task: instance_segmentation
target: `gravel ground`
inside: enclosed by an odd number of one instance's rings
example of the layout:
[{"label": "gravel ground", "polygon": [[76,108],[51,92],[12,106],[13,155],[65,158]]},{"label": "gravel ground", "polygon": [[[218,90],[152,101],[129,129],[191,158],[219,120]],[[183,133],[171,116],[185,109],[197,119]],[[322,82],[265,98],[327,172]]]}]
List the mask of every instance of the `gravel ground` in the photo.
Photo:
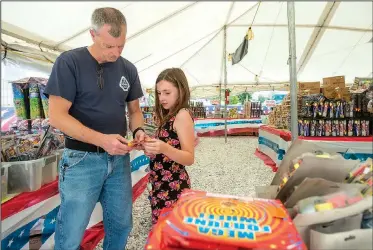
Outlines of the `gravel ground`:
[{"label": "gravel ground", "polygon": [[[255,197],[255,186],[269,185],[274,175],[271,169],[263,164],[263,162],[254,155],[255,150],[257,146],[257,137],[228,137],[228,141],[226,145],[223,137],[216,138],[201,138],[200,142],[196,149],[196,155],[195,164],[187,169],[190,175],[193,189],[202,190],[217,193]],[[127,244],[127,250],[139,250],[144,249],[147,236],[151,226],[150,205],[147,196],[147,189],[138,199],[134,202],[133,214],[133,229]],[[96,250],[102,249],[101,242]]]}]

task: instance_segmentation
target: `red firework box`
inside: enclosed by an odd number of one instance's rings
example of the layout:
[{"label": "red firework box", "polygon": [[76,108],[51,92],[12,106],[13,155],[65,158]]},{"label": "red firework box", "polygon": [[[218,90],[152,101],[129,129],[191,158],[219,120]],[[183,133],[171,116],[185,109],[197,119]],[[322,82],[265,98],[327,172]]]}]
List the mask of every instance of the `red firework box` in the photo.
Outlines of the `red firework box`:
[{"label": "red firework box", "polygon": [[166,219],[172,210],[174,208],[165,208],[161,210],[158,220],[157,224],[153,226],[153,227],[148,236],[148,238],[145,247],[146,250],[157,250],[162,249],[167,250],[171,250],[173,249],[163,245],[161,241],[161,236],[162,234],[161,229],[164,227]]},{"label": "red firework box", "polygon": [[231,250],[258,249],[289,249],[300,250],[307,249],[284,206],[280,201],[263,199],[239,197],[210,193],[202,191],[186,190],[172,209],[164,210],[149,237],[145,250],[158,249],[172,250],[177,249],[217,249]]}]

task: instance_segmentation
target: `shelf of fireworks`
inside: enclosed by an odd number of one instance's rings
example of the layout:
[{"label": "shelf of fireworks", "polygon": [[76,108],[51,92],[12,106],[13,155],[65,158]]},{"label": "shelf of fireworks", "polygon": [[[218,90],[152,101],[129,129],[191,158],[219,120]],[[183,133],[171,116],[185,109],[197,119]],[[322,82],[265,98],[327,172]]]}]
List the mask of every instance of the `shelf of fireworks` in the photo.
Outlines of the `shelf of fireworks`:
[{"label": "shelf of fireworks", "polygon": [[[290,148],[285,159],[281,163],[270,186],[257,187],[257,197],[262,198],[280,200],[289,212],[294,223],[303,240],[309,249],[330,249],[331,243],[326,239],[328,235],[334,239],[334,249],[342,249],[336,245],[345,244],[342,237],[346,235],[359,235],[359,241],[348,242],[349,249],[360,249],[361,240],[371,246],[372,242],[372,184],[373,172],[372,157],[363,161],[347,159],[337,153],[328,153],[325,149],[310,142],[299,140],[295,142],[296,146]],[[368,239],[362,239],[361,235],[369,235]]]}]

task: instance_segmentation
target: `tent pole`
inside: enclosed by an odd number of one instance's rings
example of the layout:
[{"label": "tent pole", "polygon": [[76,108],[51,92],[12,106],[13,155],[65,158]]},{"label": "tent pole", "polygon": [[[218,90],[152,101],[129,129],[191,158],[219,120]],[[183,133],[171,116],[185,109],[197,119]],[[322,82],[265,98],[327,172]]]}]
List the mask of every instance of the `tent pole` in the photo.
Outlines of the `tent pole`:
[{"label": "tent pole", "polygon": [[[227,85],[227,48],[227,27],[225,24],[224,29],[224,85],[225,95],[226,95]],[[227,106],[226,97],[225,98],[224,114],[225,122],[225,143],[227,143]]]},{"label": "tent pole", "polygon": [[220,81],[219,88],[219,94],[220,92],[219,97],[219,101],[218,105],[219,117],[217,118],[223,118],[221,117],[222,113],[221,105],[222,97],[222,84]]},{"label": "tent pole", "polygon": [[291,108],[291,127],[292,141],[296,140],[298,136],[298,116],[297,89],[297,77],[296,54],[296,45],[295,22],[295,12],[294,1],[288,1],[287,4],[288,29],[289,41],[289,60],[290,84]]}]

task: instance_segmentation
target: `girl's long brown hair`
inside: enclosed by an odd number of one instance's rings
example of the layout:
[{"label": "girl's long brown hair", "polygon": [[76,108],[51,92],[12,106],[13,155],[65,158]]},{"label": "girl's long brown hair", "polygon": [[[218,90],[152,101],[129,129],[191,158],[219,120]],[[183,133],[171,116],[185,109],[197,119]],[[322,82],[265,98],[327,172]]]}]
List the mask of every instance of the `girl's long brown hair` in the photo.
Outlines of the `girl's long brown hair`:
[{"label": "girl's long brown hair", "polygon": [[[179,68],[168,68],[160,73],[156,80],[155,89],[155,105],[156,123],[160,129],[170,118],[174,116],[183,108],[189,108],[190,93],[187,79],[183,71]],[[168,81],[174,85],[178,90],[178,99],[175,105],[172,109],[168,110],[164,109],[160,103],[158,94],[157,89],[157,83],[163,80]]]}]

